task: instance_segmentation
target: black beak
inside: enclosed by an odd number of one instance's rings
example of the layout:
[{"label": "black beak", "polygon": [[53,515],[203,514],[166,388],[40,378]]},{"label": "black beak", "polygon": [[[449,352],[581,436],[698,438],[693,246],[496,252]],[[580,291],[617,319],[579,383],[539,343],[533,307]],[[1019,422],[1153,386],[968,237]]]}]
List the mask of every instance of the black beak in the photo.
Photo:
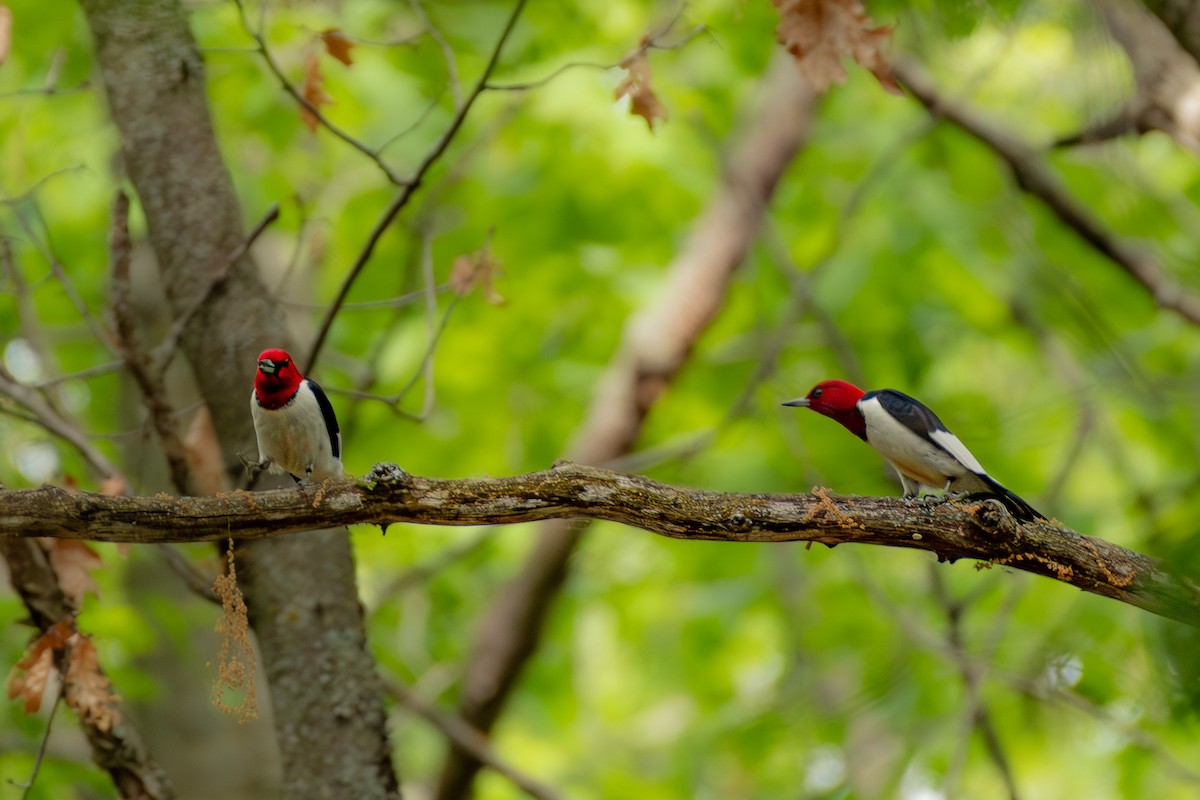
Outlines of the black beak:
[{"label": "black beak", "polygon": [[810,407],[810,402],[807,397],[803,397],[782,403],[783,406],[792,407]]},{"label": "black beak", "polygon": [[258,362],[258,368],[262,373],[272,374],[276,372],[276,364],[270,359],[263,359]]}]

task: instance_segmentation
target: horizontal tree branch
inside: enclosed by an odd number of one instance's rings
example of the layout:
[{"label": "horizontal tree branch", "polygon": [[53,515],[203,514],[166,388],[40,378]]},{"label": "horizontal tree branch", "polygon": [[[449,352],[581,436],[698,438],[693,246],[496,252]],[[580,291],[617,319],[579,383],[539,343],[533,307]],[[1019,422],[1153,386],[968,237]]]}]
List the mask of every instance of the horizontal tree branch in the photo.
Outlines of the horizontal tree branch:
[{"label": "horizontal tree branch", "polygon": [[1150,557],[1049,522],[1017,523],[999,503],[976,499],[940,503],[908,502],[893,498],[832,496],[821,488],[804,495],[722,493],[671,486],[640,476],[563,462],[550,470],[508,477],[449,480],[411,476],[393,465],[379,464],[359,482],[328,482],[317,487],[252,493],[236,491],[211,497],[113,497],[46,486],[30,490],[0,490],[0,535],[37,536],[131,543],[218,541],[230,537],[246,540],[352,524],[388,525],[399,522],[438,525],[499,525],[559,518],[584,518],[618,522],[672,538],[740,542],[810,541],[832,546],[848,542],[928,550],[947,562],[968,558],[1034,573],[1200,628],[1200,588],[1195,581],[1170,573]]}]

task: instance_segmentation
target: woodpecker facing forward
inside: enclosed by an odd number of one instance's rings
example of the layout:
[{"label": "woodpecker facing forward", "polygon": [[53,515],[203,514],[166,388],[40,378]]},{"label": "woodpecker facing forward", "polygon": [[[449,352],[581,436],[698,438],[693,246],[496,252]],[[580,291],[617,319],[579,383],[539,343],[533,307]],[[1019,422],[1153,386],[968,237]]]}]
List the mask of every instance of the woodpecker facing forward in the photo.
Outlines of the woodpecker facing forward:
[{"label": "woodpecker facing forward", "polygon": [[937,490],[994,495],[1020,520],[1045,519],[1043,515],[988,475],[978,461],[932,411],[912,397],[891,389],[866,392],[844,381],[830,380],[818,384],[805,397],[782,403],[786,406],[805,407],[831,418],[865,441],[885,458],[899,474],[906,499],[917,496],[922,486]]},{"label": "woodpecker facing forward", "polygon": [[331,403],[318,384],[302,376],[289,354],[282,349],[268,349],[259,354],[251,400],[251,409],[257,440],[260,463],[289,473],[298,484],[304,479],[319,481],[342,476],[340,431]]}]

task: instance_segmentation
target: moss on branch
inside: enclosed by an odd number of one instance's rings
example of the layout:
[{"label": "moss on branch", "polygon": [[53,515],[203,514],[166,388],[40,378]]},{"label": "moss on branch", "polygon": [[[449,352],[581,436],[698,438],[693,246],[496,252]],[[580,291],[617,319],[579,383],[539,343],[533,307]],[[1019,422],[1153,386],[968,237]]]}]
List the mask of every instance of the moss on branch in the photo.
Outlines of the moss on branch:
[{"label": "moss on branch", "polygon": [[559,518],[587,518],[617,522],[673,538],[741,542],[811,541],[828,545],[855,543],[928,550],[947,562],[967,558],[1033,572],[1200,628],[1200,587],[1185,577],[1174,575],[1150,557],[1050,522],[1018,523],[997,503],[984,500],[913,504],[894,498],[834,496],[821,489],[802,495],[722,493],[671,486],[644,477],[571,464],[560,464],[549,470],[507,477],[451,480],[411,476],[390,465],[380,465],[358,482],[330,482],[316,487],[252,493],[236,491],[209,497],[111,497],[47,486],[31,490],[0,490],[0,534],[132,543],[216,541],[231,537],[246,540],[343,525],[362,524],[499,525]]}]

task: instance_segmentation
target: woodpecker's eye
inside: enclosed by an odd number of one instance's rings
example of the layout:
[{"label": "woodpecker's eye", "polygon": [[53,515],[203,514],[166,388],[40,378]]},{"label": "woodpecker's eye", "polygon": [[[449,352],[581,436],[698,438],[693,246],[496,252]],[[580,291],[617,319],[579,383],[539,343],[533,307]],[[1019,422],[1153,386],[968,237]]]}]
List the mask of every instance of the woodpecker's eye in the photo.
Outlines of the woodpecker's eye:
[{"label": "woodpecker's eye", "polygon": [[811,394],[811,399],[819,399],[823,392],[822,388],[818,387],[813,390]]},{"label": "woodpecker's eye", "polygon": [[277,362],[277,366],[280,368],[286,368],[290,363],[290,359],[285,359]]}]

